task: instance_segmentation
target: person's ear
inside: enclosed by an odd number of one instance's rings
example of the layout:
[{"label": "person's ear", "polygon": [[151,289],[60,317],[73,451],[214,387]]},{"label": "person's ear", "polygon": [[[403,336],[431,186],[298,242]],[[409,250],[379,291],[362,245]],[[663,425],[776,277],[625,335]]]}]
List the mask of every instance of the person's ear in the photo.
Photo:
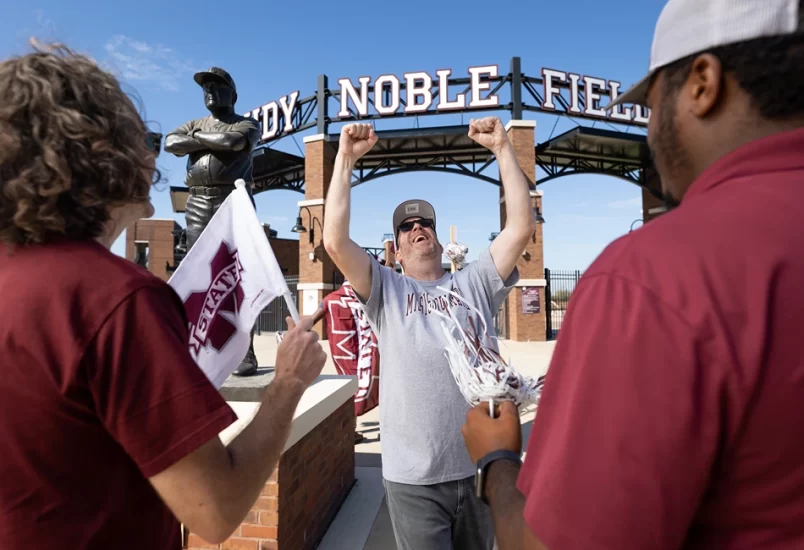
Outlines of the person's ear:
[{"label": "person's ear", "polygon": [[682,89],[684,95],[683,99],[688,106],[689,111],[697,117],[702,118],[711,113],[721,99],[724,93],[723,70],[721,60],[714,55],[706,53],[699,56],[694,60],[687,81]]}]

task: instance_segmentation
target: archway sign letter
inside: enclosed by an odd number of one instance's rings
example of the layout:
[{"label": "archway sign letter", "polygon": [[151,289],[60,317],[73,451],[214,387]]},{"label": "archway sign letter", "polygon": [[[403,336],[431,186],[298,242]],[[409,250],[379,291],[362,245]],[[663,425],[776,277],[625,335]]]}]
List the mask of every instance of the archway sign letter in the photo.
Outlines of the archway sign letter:
[{"label": "archway sign letter", "polygon": [[[607,113],[603,108],[610,101],[619,96],[624,86],[618,81],[543,67],[535,77],[519,72],[520,58],[512,58],[510,73],[501,76],[499,65],[482,65],[469,67],[463,76],[454,76],[453,68],[438,69],[432,74],[425,71],[406,72],[400,76],[388,73],[375,77],[339,78],[335,89],[329,89],[327,76],[319,77],[317,91],[302,100],[297,90],[254,109],[243,115],[258,120],[261,126],[261,144],[316,126],[319,131],[325,131],[329,123],[356,119],[365,120],[411,116],[419,116],[471,111],[511,110],[516,118],[526,111],[539,112],[606,121],[629,126],[647,126],[650,110],[639,106],[618,106]],[[337,101],[336,117],[330,116],[330,101]],[[501,96],[506,91],[505,97],[511,100],[501,101]]]}]

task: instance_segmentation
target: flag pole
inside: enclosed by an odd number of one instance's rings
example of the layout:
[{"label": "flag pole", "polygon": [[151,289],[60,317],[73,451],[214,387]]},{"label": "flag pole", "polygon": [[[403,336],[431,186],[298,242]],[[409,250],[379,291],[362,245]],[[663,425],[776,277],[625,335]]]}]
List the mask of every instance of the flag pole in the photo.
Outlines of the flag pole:
[{"label": "flag pole", "polygon": [[[456,227],[454,226],[450,226],[450,242],[454,244],[456,237]],[[455,273],[456,271],[456,265],[454,261],[455,260],[451,260],[451,273]]]},{"label": "flag pole", "polygon": [[290,313],[291,317],[297,326],[300,322],[300,317],[292,295],[289,289],[288,289],[283,293],[283,297]]}]

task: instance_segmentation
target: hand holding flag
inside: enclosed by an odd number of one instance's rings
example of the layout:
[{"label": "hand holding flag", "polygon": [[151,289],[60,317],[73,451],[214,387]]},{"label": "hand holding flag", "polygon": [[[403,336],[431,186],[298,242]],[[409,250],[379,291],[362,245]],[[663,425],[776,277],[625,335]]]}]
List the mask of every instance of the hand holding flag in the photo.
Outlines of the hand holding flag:
[{"label": "hand holding flag", "polygon": [[315,323],[323,317],[323,310],[319,309],[316,313],[301,319],[298,326],[291,317],[287,317],[288,330],[284,335],[277,351],[276,368],[276,380],[295,380],[301,382],[304,388],[308,387],[319,375],[327,359],[327,355],[319,342],[318,334],[311,330]]}]

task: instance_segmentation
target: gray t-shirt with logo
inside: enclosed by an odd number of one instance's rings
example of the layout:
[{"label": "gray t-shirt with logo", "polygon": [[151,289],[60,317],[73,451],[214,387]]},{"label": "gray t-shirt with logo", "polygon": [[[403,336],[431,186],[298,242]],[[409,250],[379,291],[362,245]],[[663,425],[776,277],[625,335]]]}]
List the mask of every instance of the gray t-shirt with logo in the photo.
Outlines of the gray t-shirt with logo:
[{"label": "gray t-shirt with logo", "polygon": [[417,485],[426,485],[467,478],[474,475],[475,466],[470,460],[460,431],[470,406],[458,389],[445,354],[445,342],[441,326],[442,318],[432,311],[451,309],[466,328],[469,315],[475,316],[457,299],[436,287],[448,288],[482,312],[490,335],[494,337],[494,315],[520,277],[516,269],[504,282],[499,275],[487,248],[477,260],[454,274],[448,273],[438,281],[419,281],[395,272],[372,259],[372,289],[364,308],[368,319],[378,338],[380,354],[380,424],[383,476],[387,481]]}]

